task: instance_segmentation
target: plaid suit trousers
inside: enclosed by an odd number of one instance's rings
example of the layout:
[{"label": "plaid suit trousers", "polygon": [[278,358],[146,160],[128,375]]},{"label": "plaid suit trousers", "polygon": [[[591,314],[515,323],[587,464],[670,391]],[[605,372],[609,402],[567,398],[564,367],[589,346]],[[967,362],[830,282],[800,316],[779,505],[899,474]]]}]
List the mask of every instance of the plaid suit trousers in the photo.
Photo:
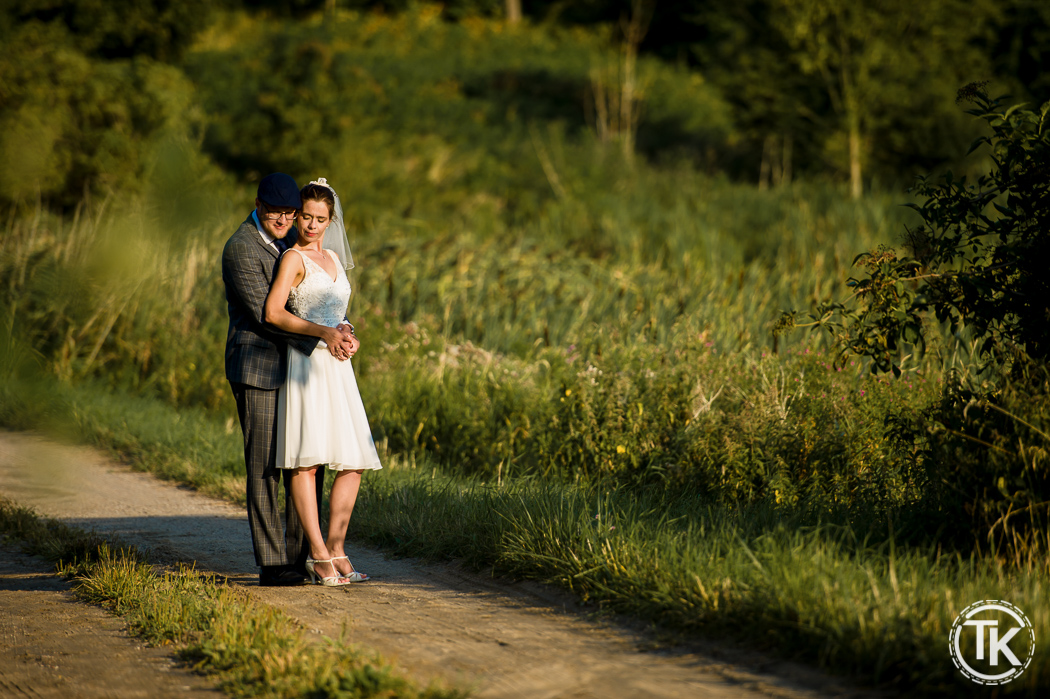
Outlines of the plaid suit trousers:
[{"label": "plaid suit trousers", "polygon": [[[246,484],[247,511],[256,562],[260,566],[293,565],[302,570],[309,551],[306,537],[291,500],[290,485],[292,470],[276,469],[277,391],[257,388],[243,384],[231,383],[244,439],[244,450],[247,473]],[[320,513],[324,479],[324,469],[317,469],[316,486],[317,507]],[[279,504],[279,491],[282,479],[285,491],[284,526],[282,526]]]}]

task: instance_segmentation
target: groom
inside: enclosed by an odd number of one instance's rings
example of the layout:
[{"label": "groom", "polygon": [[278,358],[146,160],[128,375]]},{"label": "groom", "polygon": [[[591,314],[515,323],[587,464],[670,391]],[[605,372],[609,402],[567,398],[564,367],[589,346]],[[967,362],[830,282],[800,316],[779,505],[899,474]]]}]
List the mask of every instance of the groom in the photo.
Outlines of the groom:
[{"label": "groom", "polygon": [[[309,356],[318,344],[318,338],[283,332],[263,322],[263,307],[280,253],[295,243],[297,232],[292,223],[301,204],[299,189],[291,176],[275,172],[260,181],[254,210],[225,245],[222,256],[222,274],[228,306],[229,325],[225,354],[225,371],[234,396],[242,429],[247,477],[247,510],[256,562],[260,569],[259,585],[267,586],[295,585],[305,583],[304,562],[309,549],[289,492],[292,471],[276,468],[277,390],[286,377],[286,349],[289,345]],[[327,349],[340,360],[353,349],[351,335],[344,333],[344,342]],[[279,485],[283,476],[285,492],[285,523],[282,527],[279,510]],[[320,509],[324,469],[318,469],[317,498]]]}]

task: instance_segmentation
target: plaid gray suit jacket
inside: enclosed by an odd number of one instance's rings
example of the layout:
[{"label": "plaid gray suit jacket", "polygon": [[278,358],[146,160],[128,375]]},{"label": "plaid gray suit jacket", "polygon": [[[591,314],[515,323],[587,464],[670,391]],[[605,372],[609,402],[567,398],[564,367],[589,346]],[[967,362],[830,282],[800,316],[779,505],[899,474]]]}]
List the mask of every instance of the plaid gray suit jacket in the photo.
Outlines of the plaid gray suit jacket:
[{"label": "plaid gray suit jacket", "polygon": [[[228,381],[265,389],[276,389],[284,382],[286,374],[286,346],[291,346],[309,356],[318,343],[318,338],[284,332],[263,322],[265,300],[271,283],[279,253],[264,242],[250,214],[225,245],[222,256],[222,273],[229,313],[229,324],[225,354],[225,371]],[[291,245],[296,241],[294,229],[285,240]]]}]

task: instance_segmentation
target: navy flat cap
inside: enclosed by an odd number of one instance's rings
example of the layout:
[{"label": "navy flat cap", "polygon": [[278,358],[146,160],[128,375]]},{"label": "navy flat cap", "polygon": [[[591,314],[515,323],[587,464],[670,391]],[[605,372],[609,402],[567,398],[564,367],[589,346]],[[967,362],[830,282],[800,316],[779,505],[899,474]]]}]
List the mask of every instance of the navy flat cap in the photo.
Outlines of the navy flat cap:
[{"label": "navy flat cap", "polygon": [[289,175],[282,173],[273,173],[263,178],[259,185],[257,196],[261,201],[273,208],[288,208],[301,209],[300,190],[294,179]]}]

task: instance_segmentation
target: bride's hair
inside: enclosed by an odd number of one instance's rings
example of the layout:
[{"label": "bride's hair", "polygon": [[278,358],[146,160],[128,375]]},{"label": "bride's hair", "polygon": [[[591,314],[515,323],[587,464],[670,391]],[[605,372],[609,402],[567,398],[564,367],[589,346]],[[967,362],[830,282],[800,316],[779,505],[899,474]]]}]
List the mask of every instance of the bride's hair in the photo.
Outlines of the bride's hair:
[{"label": "bride's hair", "polygon": [[326,204],[328,209],[331,220],[335,220],[336,216],[335,196],[333,190],[327,187],[312,183],[305,186],[301,189],[300,195],[302,202],[311,201],[320,201]]}]

